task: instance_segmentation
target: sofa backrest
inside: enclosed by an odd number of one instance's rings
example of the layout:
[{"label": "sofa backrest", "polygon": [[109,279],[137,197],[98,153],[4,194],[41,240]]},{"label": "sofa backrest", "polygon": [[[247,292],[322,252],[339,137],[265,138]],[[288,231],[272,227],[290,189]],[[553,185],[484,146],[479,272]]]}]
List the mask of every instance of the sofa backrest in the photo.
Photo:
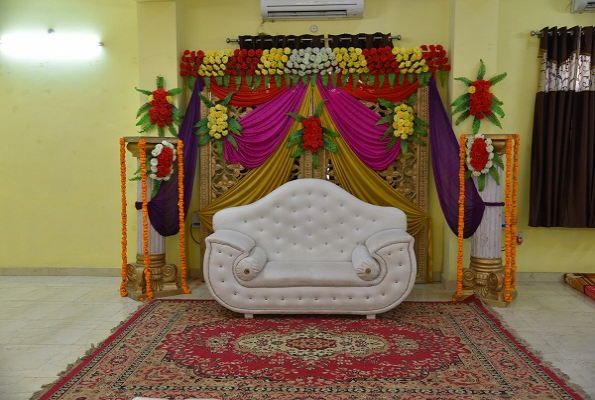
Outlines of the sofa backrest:
[{"label": "sofa backrest", "polygon": [[402,210],[392,207],[382,207],[363,202],[335,184],[321,179],[305,178],[288,182],[252,204],[228,208],[217,212],[213,218],[213,230],[228,229],[241,232],[253,238],[259,247],[264,249],[269,261],[350,261],[354,246],[362,244],[374,233],[393,228],[406,229],[407,225],[406,216]]}]

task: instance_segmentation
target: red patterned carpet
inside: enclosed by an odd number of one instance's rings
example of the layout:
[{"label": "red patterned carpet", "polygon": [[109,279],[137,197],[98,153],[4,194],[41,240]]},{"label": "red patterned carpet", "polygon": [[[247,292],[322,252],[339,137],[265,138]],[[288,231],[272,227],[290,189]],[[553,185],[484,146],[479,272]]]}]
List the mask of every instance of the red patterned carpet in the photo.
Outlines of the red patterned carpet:
[{"label": "red patterned carpet", "polygon": [[84,360],[42,395],[36,396],[42,400],[75,400],[130,399],[139,396],[173,399],[200,398],[235,399],[325,399],[422,399],[427,400],[500,399],[578,399],[582,398],[516,341],[478,301],[474,299],[463,303],[404,302],[391,312],[380,315],[373,321],[360,316],[258,316],[251,321],[226,310],[213,301],[189,300],[155,300],[138,312]]}]

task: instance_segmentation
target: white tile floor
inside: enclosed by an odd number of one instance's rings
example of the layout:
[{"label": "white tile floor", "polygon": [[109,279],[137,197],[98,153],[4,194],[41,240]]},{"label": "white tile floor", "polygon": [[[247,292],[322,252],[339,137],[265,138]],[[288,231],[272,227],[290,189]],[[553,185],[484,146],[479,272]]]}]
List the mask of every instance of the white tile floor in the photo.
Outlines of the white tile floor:
[{"label": "white tile floor", "polygon": [[[59,277],[0,276],[0,400],[27,400],[45,384],[52,383],[68,364],[73,363],[91,347],[109,336],[111,330],[138,308],[142,303],[119,296],[119,278],[93,277]],[[567,375],[571,383],[576,384],[595,400],[595,302],[561,282],[533,282],[518,284],[518,297],[509,307],[492,309],[509,327],[547,362]],[[427,301],[449,301],[453,291],[444,290],[440,284],[416,285],[408,300]],[[197,286],[192,283],[193,294],[176,296],[180,298],[211,298],[205,285]]]}]

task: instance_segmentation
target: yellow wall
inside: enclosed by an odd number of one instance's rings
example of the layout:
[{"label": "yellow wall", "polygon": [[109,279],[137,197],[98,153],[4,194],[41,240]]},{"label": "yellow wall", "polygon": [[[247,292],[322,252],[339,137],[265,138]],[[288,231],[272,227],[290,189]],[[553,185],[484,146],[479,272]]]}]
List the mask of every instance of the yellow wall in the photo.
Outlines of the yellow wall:
[{"label": "yellow wall", "polygon": [[[43,60],[17,61],[0,55],[0,105],[3,137],[12,140],[3,144],[22,146],[22,151],[8,151],[0,159],[0,169],[6,173],[0,197],[0,267],[48,267],[67,266],[120,268],[120,206],[117,138],[136,135],[135,113],[143,98],[134,91],[135,86],[151,89],[154,74],[165,74],[167,87],[179,86],[172,74],[176,61],[170,49],[224,49],[237,47],[224,39],[249,34],[308,34],[312,25],[316,25],[320,34],[389,32],[404,37],[396,46],[442,43],[450,52],[453,68],[446,86],[440,89],[447,104],[463,92],[462,84],[452,79],[459,76],[473,78],[481,57],[486,63],[488,77],[507,71],[509,76],[495,87],[496,94],[504,103],[503,131],[484,123],[481,130],[486,133],[518,133],[521,137],[519,189],[519,227],[526,241],[518,249],[519,272],[595,271],[595,231],[586,229],[527,228],[528,212],[530,153],[533,106],[537,83],[537,54],[539,39],[529,33],[547,26],[594,25],[595,14],[570,14],[567,0],[424,0],[366,0],[364,19],[333,21],[260,21],[260,0],[170,0],[161,4],[128,0],[28,0],[1,0],[0,5],[0,36],[16,29],[82,29],[97,32],[105,43],[102,56],[94,62],[64,63]],[[442,271],[448,281],[453,279],[456,262],[456,237],[445,226],[433,183],[430,187],[430,212],[433,218],[435,270]],[[129,258],[133,261],[136,245],[133,210],[129,207]],[[168,261],[175,263],[177,238],[168,238]],[[189,239],[190,263],[198,262],[198,246]],[[163,43],[147,37],[149,29],[154,34],[164,29]],[[470,121],[455,128],[457,134],[470,132]],[[128,194],[130,202],[135,198],[134,185],[130,183]],[[164,59],[159,57],[159,49],[166,50]],[[146,46],[155,43],[155,52]],[[160,15],[164,25],[157,24]]]}]

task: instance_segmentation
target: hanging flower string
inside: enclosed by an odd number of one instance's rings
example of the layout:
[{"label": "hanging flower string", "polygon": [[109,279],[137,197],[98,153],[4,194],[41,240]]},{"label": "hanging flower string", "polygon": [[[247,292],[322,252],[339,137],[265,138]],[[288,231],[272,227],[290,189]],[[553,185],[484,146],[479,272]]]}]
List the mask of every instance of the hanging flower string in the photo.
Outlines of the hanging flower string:
[{"label": "hanging flower string", "polygon": [[126,186],[126,172],[125,149],[125,139],[121,137],[119,141],[120,147],[120,167],[121,189],[121,231],[122,235],[121,240],[121,255],[122,259],[121,274],[122,281],[120,287],[120,293],[122,297],[127,297],[126,284],[128,283],[127,278],[127,209]]},{"label": "hanging flower string", "polygon": [[147,102],[142,105],[137,112],[136,118],[140,118],[136,125],[140,127],[140,133],[144,133],[152,131],[156,126],[160,137],[164,137],[165,133],[164,127],[167,127],[169,131],[173,136],[177,136],[177,131],[175,126],[179,126],[183,116],[179,110],[173,103],[173,97],[183,91],[183,88],[176,88],[168,91],[163,88],[164,84],[164,80],[162,76],[157,76],[156,81],[157,89],[152,91],[134,88],[139,92],[148,96]]},{"label": "hanging flower string", "polygon": [[465,194],[465,152],[466,144],[465,146],[466,139],[465,135],[461,135],[460,140],[460,150],[459,157],[460,161],[459,176],[459,198],[458,203],[459,207],[458,218],[458,230],[457,234],[458,242],[457,265],[457,288],[456,293],[453,297],[453,303],[462,298],[463,263],[464,214]]},{"label": "hanging flower string", "polygon": [[317,106],[313,115],[308,117],[293,113],[285,114],[293,118],[297,121],[301,122],[303,128],[296,131],[290,136],[287,143],[287,147],[297,146],[296,150],[289,156],[294,158],[298,157],[308,150],[312,155],[312,164],[313,168],[317,168],[319,163],[318,151],[324,149],[334,153],[338,153],[338,149],[331,137],[339,137],[338,133],[322,126],[320,118],[326,99],[323,99]]},{"label": "hanging flower string", "polygon": [[498,116],[502,119],[505,115],[502,108],[503,102],[498,99],[492,92],[492,87],[506,77],[507,73],[500,74],[488,80],[484,79],[486,68],[482,60],[480,60],[480,67],[475,81],[462,77],[454,78],[463,82],[468,88],[466,92],[455,100],[450,106],[454,108],[452,115],[462,112],[455,122],[455,125],[458,125],[469,117],[473,115],[472,132],[475,134],[479,132],[481,121],[487,119],[495,125],[502,129]]},{"label": "hanging flower string", "polygon": [[511,258],[512,272],[512,288],[516,290],[516,274],[517,270],[516,257],[516,249],[517,241],[516,243],[517,229],[517,213],[518,191],[518,162],[520,143],[520,136],[516,133],[514,143],[514,151],[513,174],[512,185],[513,183],[512,194],[512,232],[513,242]]},{"label": "hanging flower string", "polygon": [[389,151],[400,138],[401,154],[407,155],[409,146],[408,143],[412,142],[425,147],[425,143],[421,136],[427,136],[427,130],[428,124],[417,116],[414,111],[413,106],[417,101],[417,94],[415,93],[399,105],[381,98],[379,98],[379,103],[393,112],[381,118],[375,125],[379,125],[387,123],[389,124],[380,141],[383,141],[390,136],[385,150]]},{"label": "hanging flower string", "polygon": [[486,175],[489,174],[499,186],[499,173],[496,167],[504,169],[504,165],[499,154],[495,153],[491,138],[485,138],[483,134],[478,133],[470,136],[467,140],[466,149],[466,162],[468,169],[465,175],[465,180],[472,176],[477,176],[478,190],[483,191],[485,187],[485,183]]},{"label": "hanging flower string", "polygon": [[183,148],[184,145],[182,140],[178,140],[177,144],[178,160],[178,199],[179,221],[179,235],[180,257],[181,279],[181,283],[182,289],[185,294],[190,294],[191,292],[187,284],[187,269],[186,260],[185,237],[185,224],[184,201],[184,187]]},{"label": "hanging flower string", "polygon": [[505,199],[505,293],[504,298],[506,302],[510,302],[513,300],[511,296],[511,250],[513,246],[512,238],[513,230],[511,225],[512,217],[512,194],[511,190],[512,182],[512,137],[508,136],[506,144],[506,176]]},{"label": "hanging flower string", "polygon": [[[146,297],[141,299],[141,301],[153,298],[152,284],[152,280],[149,255],[149,233],[148,218],[147,195],[147,172],[145,168],[141,168],[141,194],[142,206],[143,248],[144,264],[145,266],[144,271],[144,275],[146,283]],[[146,164],[146,139],[141,139],[138,144],[140,153],[140,164],[141,166]]]}]

